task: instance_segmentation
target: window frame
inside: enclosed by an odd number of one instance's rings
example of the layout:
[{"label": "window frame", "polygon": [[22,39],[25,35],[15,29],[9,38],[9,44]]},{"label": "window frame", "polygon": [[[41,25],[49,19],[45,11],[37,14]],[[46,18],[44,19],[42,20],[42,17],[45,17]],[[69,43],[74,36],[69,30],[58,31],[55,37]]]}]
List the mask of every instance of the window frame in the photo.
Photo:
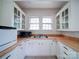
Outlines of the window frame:
[{"label": "window frame", "polygon": [[[52,30],[52,18],[50,17],[42,17],[42,30]],[[50,18],[51,20],[50,24],[49,22],[47,23],[43,23],[43,18]],[[51,25],[51,29],[47,28],[49,29],[43,29],[43,26],[44,24],[49,25]]]},{"label": "window frame", "polygon": [[[32,24],[31,19],[32,18],[38,18],[40,20],[40,18],[38,17],[29,17],[29,30],[39,30],[40,29],[39,25],[40,21],[36,22],[38,23],[34,23],[34,21]],[[30,28],[31,24],[33,25],[34,24],[38,24],[38,29],[34,29]]]},{"label": "window frame", "polygon": [[[31,30],[42,30],[51,31],[52,29],[52,24],[53,22],[51,17],[36,17],[32,16],[34,17],[29,17],[29,27],[28,29]],[[32,29],[30,28],[31,24],[39,24],[38,28],[39,26],[39,29]],[[39,19],[38,23],[32,23],[30,20],[32,18],[38,18]],[[45,23],[43,23],[43,18],[50,18],[51,20],[51,22]],[[43,26],[44,24],[49,25],[51,26],[46,27],[49,29],[43,29]],[[51,29],[49,28],[47,27],[51,27]]]}]

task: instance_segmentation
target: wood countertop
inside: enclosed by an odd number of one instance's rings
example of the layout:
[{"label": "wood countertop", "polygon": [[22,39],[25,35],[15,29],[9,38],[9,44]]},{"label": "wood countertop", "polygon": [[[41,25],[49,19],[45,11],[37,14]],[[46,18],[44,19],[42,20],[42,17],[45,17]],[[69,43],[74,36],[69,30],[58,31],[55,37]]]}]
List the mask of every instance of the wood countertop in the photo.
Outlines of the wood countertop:
[{"label": "wood countertop", "polygon": [[[79,52],[79,38],[70,37],[66,36],[52,36],[47,38],[50,39],[48,38],[53,39],[62,43],[68,46],[74,50],[78,52]],[[11,51],[16,47],[17,47],[18,44],[23,41],[27,39],[21,38],[17,43],[12,46],[1,52],[0,51],[0,56],[2,56]],[[22,40],[21,41],[21,39],[22,39]]]},{"label": "wood countertop", "polygon": [[18,45],[19,46],[22,41],[24,41],[24,39],[25,38],[20,38],[23,39],[23,40],[16,41],[18,42],[16,43],[8,48],[7,48],[4,50],[0,52],[0,57],[1,57],[15,49]]},{"label": "wood countertop", "polygon": [[[64,44],[68,46],[74,50],[78,52],[79,52],[79,38],[70,37],[66,36],[58,36],[54,37],[51,37],[52,38],[53,38],[57,41],[59,41]],[[50,37],[49,37],[49,38],[50,38]]]},{"label": "wood countertop", "polygon": [[17,47],[17,43],[8,48],[0,52],[0,57],[4,56],[6,54],[11,51]]}]

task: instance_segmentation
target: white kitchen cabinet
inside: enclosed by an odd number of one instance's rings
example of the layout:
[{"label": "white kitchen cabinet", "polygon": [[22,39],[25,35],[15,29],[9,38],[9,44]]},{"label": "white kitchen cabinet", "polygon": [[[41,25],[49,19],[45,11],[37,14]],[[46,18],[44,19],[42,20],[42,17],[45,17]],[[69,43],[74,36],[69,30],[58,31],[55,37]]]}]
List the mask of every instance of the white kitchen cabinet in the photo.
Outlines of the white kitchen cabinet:
[{"label": "white kitchen cabinet", "polygon": [[69,20],[68,22],[69,18],[69,4],[68,4],[64,6],[59,12],[56,16],[56,25],[57,23],[56,28],[61,30],[64,29],[69,29]]},{"label": "white kitchen cabinet", "polygon": [[64,57],[67,59],[77,59],[77,52],[67,46],[64,46]]},{"label": "white kitchen cabinet", "polygon": [[77,59],[79,59],[79,51],[77,54]]},{"label": "white kitchen cabinet", "polygon": [[58,44],[58,48],[59,48],[57,52],[57,55],[58,59],[78,59],[77,54],[78,53],[71,48],[67,46],[60,42],[56,43]]},{"label": "white kitchen cabinet", "polygon": [[79,31],[79,26],[77,25],[79,25],[78,21],[79,22],[78,18],[79,20],[78,14],[79,16],[78,10],[79,12],[79,7],[77,7],[79,4],[79,0],[72,0],[70,1],[62,8],[61,9],[57,14],[56,17],[56,21],[57,27],[56,25],[57,29],[57,30],[62,31]]},{"label": "white kitchen cabinet", "polygon": [[14,4],[14,25],[13,23],[14,27],[16,27],[18,29],[25,29],[25,14],[21,9],[15,2]]},{"label": "white kitchen cabinet", "polygon": [[[17,42],[16,40],[17,36],[17,32],[16,29],[10,29],[14,27],[9,27],[9,30],[8,27],[4,26],[0,26],[0,52],[8,48],[13,45]],[[1,29],[1,27],[2,27],[2,28]],[[3,29],[4,28],[6,29]]]},{"label": "white kitchen cabinet", "polygon": [[0,25],[6,26],[10,26],[11,27],[13,23],[12,22],[14,19],[14,13],[13,9],[14,5],[13,2],[14,4],[13,0],[0,0]]},{"label": "white kitchen cabinet", "polygon": [[[26,55],[29,56],[51,56],[56,55],[56,50],[55,46],[56,42],[53,40],[44,40],[38,39],[40,40],[32,40],[26,41],[25,46],[25,50],[24,50]],[[40,52],[41,50],[41,54]],[[26,49],[27,49],[27,50],[26,51]]]},{"label": "white kitchen cabinet", "polygon": [[77,59],[77,52],[73,50],[72,50],[69,57],[71,58],[69,59]]},{"label": "white kitchen cabinet", "polygon": [[1,57],[1,59],[17,59],[17,55],[16,54],[17,50],[15,48],[14,50],[8,53]]},{"label": "white kitchen cabinet", "polygon": [[58,59],[62,59],[60,57],[60,45],[59,47],[58,42],[56,42],[56,55]]},{"label": "white kitchen cabinet", "polygon": [[25,44],[26,43],[22,42],[21,43],[20,42],[16,48],[17,52],[16,51],[17,59],[24,59],[25,55]]},{"label": "white kitchen cabinet", "polygon": [[23,52],[23,47],[17,47],[16,50],[17,50],[16,55],[17,55],[17,59],[24,59],[24,54],[23,56],[24,50]]},{"label": "white kitchen cabinet", "polygon": [[25,52],[24,48],[25,50],[24,43],[22,41],[15,49],[1,57],[0,58],[1,59],[24,59],[25,56]]},{"label": "white kitchen cabinet", "polygon": [[[3,25],[3,26],[11,26],[11,27],[16,27],[17,29],[25,29],[25,23],[23,21],[25,21],[25,17],[22,17],[22,15],[25,16],[24,12],[22,11],[21,8],[18,7],[18,5],[16,5],[16,3],[13,0],[0,0],[0,25]],[[22,20],[24,20],[22,21]]]},{"label": "white kitchen cabinet", "polygon": [[57,15],[56,20],[56,29],[60,29],[60,15]]},{"label": "white kitchen cabinet", "polygon": [[57,42],[57,47],[56,45],[57,49],[57,58],[59,59],[63,59],[63,49],[62,48],[63,44],[61,42]]},{"label": "white kitchen cabinet", "polygon": [[50,53],[51,57],[53,54],[55,57],[56,53],[56,41],[52,40],[53,41],[50,41],[49,45],[50,49]]}]

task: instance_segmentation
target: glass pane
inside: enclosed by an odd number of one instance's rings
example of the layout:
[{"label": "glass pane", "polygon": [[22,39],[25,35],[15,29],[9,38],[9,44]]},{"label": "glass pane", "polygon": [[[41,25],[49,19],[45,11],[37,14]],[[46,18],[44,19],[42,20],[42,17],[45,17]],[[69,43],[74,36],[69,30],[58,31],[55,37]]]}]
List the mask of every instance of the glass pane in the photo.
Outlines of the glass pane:
[{"label": "glass pane", "polygon": [[20,16],[20,11],[18,11],[18,16]]},{"label": "glass pane", "polygon": [[62,22],[66,21],[65,20],[64,16],[63,18],[62,16]]},{"label": "glass pane", "polygon": [[22,13],[22,18],[25,19],[25,17]]},{"label": "glass pane", "polygon": [[39,24],[30,24],[30,30],[39,30]]},{"label": "glass pane", "polygon": [[25,25],[22,25],[22,29],[25,29]]},{"label": "glass pane", "polygon": [[58,15],[56,19],[57,21],[56,20],[57,24],[60,24],[59,19],[60,16]]},{"label": "glass pane", "polygon": [[65,17],[65,22],[68,22],[68,16]]},{"label": "glass pane", "polygon": [[14,14],[17,14],[17,10],[14,6]]},{"label": "glass pane", "polygon": [[68,7],[65,11],[65,15],[68,15]]},{"label": "glass pane", "polygon": [[64,10],[62,13],[62,17],[64,17]]},{"label": "glass pane", "polygon": [[62,29],[66,28],[65,27],[65,24],[63,22],[62,24]]},{"label": "glass pane", "polygon": [[30,18],[30,23],[39,23],[39,18]]},{"label": "glass pane", "polygon": [[42,21],[42,23],[52,23],[52,19],[50,18],[43,18]]},{"label": "glass pane", "polygon": [[68,23],[65,23],[65,28],[68,29]]},{"label": "glass pane", "polygon": [[51,30],[52,29],[51,24],[43,24],[43,25],[42,29],[45,30]]}]

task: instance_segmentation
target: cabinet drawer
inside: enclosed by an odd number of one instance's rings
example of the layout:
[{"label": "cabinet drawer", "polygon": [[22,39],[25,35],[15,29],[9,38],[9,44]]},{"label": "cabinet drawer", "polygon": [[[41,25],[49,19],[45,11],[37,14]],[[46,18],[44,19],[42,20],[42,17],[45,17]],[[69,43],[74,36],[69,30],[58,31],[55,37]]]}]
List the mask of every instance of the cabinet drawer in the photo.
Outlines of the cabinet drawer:
[{"label": "cabinet drawer", "polygon": [[72,50],[73,49],[67,46],[68,45],[63,44],[63,50],[66,52],[71,52]]},{"label": "cabinet drawer", "polygon": [[11,56],[11,54],[7,54],[3,56],[2,55],[1,59],[9,59]]},{"label": "cabinet drawer", "polygon": [[17,59],[17,55],[16,54],[17,50],[15,48],[14,50],[8,53],[1,57],[1,59]]},{"label": "cabinet drawer", "polygon": [[5,59],[9,59],[11,56],[12,55],[8,55]]}]

